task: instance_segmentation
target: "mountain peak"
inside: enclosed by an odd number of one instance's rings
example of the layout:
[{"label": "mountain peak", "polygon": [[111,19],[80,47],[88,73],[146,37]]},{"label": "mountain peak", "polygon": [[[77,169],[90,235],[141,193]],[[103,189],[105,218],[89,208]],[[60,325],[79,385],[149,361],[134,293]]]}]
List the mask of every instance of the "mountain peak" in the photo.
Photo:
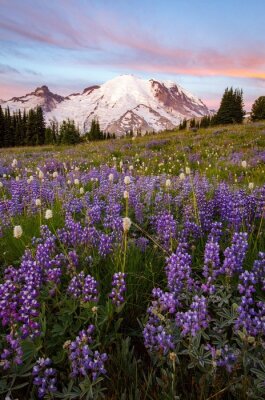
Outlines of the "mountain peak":
[{"label": "mountain peak", "polygon": [[87,86],[82,93],[77,93],[64,97],[52,93],[46,85],[38,86],[35,91],[24,96],[12,99],[4,103],[12,111],[34,108],[39,104],[45,113],[46,122],[53,120],[59,123],[69,118],[73,119],[83,132],[89,131],[93,119],[98,118],[102,130],[119,135],[125,134],[129,131],[142,130],[142,132],[153,131],[157,132],[166,129],[171,129],[178,125],[185,118],[200,117],[211,113],[203,102],[176,83],[171,81],[162,81],[155,79],[144,79],[131,74],[126,74],[115,77],[101,85]]},{"label": "mountain peak", "polygon": [[51,93],[48,87],[49,86],[44,85],[40,87],[38,87],[35,89],[34,94],[38,95],[42,95],[49,94]]}]

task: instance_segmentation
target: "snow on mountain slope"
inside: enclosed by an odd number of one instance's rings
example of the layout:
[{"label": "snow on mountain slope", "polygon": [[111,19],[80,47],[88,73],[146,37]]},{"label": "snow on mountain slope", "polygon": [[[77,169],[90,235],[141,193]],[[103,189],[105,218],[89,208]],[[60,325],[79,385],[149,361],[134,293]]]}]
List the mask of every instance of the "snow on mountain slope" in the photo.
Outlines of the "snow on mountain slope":
[{"label": "snow on mountain slope", "polygon": [[33,108],[39,105],[43,107],[47,123],[53,120],[59,123],[68,118],[74,119],[81,132],[87,132],[90,128],[91,122],[95,117],[99,120],[101,128],[107,132],[115,132],[118,137],[131,130],[136,131],[158,131],[166,129],[171,129],[179,124],[182,119],[202,116],[210,113],[208,109],[203,102],[175,83],[170,81],[146,80],[138,78],[132,75],[122,75],[108,81],[100,86],[95,85],[87,88],[81,93],[76,93],[63,97],[50,92],[47,86],[42,86],[31,93],[21,97],[15,98],[3,103],[2,107],[9,107],[11,111]]},{"label": "snow on mountain slope", "polygon": [[28,110],[40,106],[42,107],[44,112],[47,113],[49,112],[61,102],[64,100],[64,97],[50,92],[47,86],[41,86],[43,87],[38,87],[35,91],[20,97],[14,97],[8,101],[3,103],[3,107],[8,106],[11,112],[15,112],[19,109],[24,110]]}]

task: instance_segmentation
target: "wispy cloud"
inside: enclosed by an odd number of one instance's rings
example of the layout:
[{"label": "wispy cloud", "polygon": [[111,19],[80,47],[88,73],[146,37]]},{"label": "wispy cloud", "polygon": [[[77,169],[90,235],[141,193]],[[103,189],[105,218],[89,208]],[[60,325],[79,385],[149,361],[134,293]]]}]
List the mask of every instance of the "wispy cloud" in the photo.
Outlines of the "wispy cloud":
[{"label": "wispy cloud", "polygon": [[[51,71],[54,64],[54,74],[58,74],[58,65],[62,66],[62,73],[57,77],[67,79],[66,70],[71,71],[76,67],[76,76],[83,74],[85,70],[89,71],[93,68],[108,68],[116,71],[152,73],[172,75],[177,77],[181,75],[196,77],[221,77],[252,80],[256,84],[265,80],[265,48],[257,45],[248,45],[243,49],[243,39],[232,37],[230,42],[226,42],[223,46],[217,46],[206,38],[203,42],[196,41],[196,31],[187,30],[185,42],[177,35],[171,36],[164,25],[164,30],[157,28],[148,23],[149,15],[146,24],[139,23],[135,18],[135,14],[125,14],[121,7],[110,7],[108,2],[99,1],[57,0],[53,2],[43,2],[36,0],[29,0],[22,2],[11,0],[1,0],[0,17],[0,42],[5,50],[5,56],[8,51],[12,60],[16,58],[26,63],[24,68],[18,68],[16,64],[7,63],[0,65],[0,74],[27,74],[38,77],[43,69],[44,59]],[[36,65],[42,63],[39,69],[33,65],[32,59]],[[167,12],[171,12],[168,6]]]},{"label": "wispy cloud", "polygon": [[9,65],[4,64],[0,64],[0,74],[4,75],[5,74],[18,74],[19,72],[18,70],[14,68]]}]

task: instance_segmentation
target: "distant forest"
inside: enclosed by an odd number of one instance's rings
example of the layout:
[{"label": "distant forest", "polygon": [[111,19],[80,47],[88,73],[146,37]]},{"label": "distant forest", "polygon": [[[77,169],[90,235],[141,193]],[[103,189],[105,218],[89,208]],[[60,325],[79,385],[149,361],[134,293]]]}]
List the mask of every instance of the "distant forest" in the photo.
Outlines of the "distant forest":
[{"label": "distant forest", "polygon": [[37,146],[45,144],[76,144],[84,140],[102,140],[115,138],[114,134],[105,133],[101,131],[99,122],[95,120],[92,121],[91,128],[85,135],[81,136],[79,131],[75,124],[75,122],[71,120],[63,121],[60,125],[55,122],[51,122],[49,126],[46,126],[42,108],[39,106],[34,109],[30,109],[27,113],[24,109],[23,113],[19,110],[11,115],[9,108],[3,110],[0,104],[0,147],[29,146]]}]

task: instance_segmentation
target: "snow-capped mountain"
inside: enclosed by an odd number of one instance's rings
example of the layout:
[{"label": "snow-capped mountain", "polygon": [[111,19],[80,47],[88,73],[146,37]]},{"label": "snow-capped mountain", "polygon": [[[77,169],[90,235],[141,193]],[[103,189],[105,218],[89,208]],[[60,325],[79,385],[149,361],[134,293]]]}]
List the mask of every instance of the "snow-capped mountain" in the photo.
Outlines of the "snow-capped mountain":
[{"label": "snow-capped mountain", "polygon": [[211,114],[205,104],[199,99],[175,83],[170,81],[146,80],[138,78],[132,75],[122,75],[108,81],[100,86],[96,85],[88,87],[81,93],[75,93],[65,97],[52,93],[46,85],[38,88],[33,92],[21,97],[15,97],[3,103],[2,107],[9,107],[13,111],[33,108],[39,105],[43,108],[47,123],[53,120],[59,123],[68,118],[74,119],[82,133],[90,129],[91,122],[94,118],[98,119],[101,127],[104,131],[114,133],[119,136],[131,130],[135,131],[139,130],[143,132],[150,131],[157,131],[174,128],[185,118],[198,117]]}]

